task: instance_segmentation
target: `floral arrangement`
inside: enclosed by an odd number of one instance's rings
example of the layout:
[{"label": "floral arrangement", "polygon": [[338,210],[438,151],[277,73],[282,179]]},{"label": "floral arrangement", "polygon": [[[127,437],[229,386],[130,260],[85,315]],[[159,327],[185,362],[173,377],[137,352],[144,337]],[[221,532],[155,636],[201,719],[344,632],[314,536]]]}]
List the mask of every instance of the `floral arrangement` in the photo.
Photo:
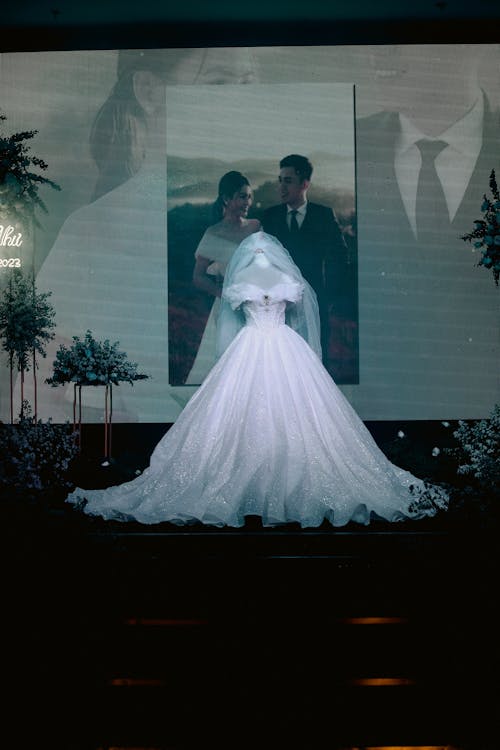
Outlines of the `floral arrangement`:
[{"label": "floral arrangement", "polygon": [[95,340],[91,331],[87,330],[85,337],[82,341],[78,336],[73,336],[73,345],[69,348],[62,344],[56,354],[56,359],[53,364],[53,375],[45,381],[53,387],[70,382],[80,385],[118,385],[122,382],[127,382],[131,384],[135,381],[149,378],[147,374],[137,372],[138,364],[128,362],[126,353],[118,350],[119,341],[112,344],[107,339],[102,342]]},{"label": "floral arrangement", "polygon": [[460,444],[459,448],[454,450],[459,462],[457,473],[473,477],[479,486],[490,492],[500,493],[500,405],[497,403],[488,419],[480,420],[472,424],[460,420],[458,428],[453,434]]},{"label": "floral arrangement", "polygon": [[[61,190],[60,186],[37,172],[32,171],[33,167],[43,171],[49,167],[42,159],[30,154],[30,146],[25,143],[37,134],[38,130],[30,130],[17,133],[7,136],[0,132],[0,216],[5,213],[12,223],[19,222],[23,223],[32,219],[36,226],[41,226],[34,215],[37,207],[47,214],[47,209],[43,201],[38,194],[40,185],[45,184],[56,190]],[[0,122],[7,120],[6,115],[0,114]]]},{"label": "floral arrangement", "polygon": [[40,420],[34,424],[29,404],[25,400],[19,420],[14,425],[0,425],[0,488],[22,494],[33,491],[52,490],[56,488],[71,486],[66,476],[71,463],[78,453],[76,435],[69,424],[54,424]]},{"label": "floral arrangement", "polygon": [[0,301],[0,339],[3,349],[8,353],[11,363],[16,365],[17,371],[30,370],[30,354],[35,352],[46,357],[45,346],[54,336],[53,332],[55,312],[48,299],[52,293],[37,293],[33,274],[25,275],[21,269],[14,269]]},{"label": "floral arrangement", "polygon": [[462,240],[471,242],[476,249],[482,248],[482,254],[477,266],[483,266],[492,271],[496,285],[499,286],[500,272],[500,195],[496,181],[495,170],[491,171],[489,184],[493,199],[492,201],[484,194],[481,209],[484,218],[476,220],[472,232],[462,236]]}]

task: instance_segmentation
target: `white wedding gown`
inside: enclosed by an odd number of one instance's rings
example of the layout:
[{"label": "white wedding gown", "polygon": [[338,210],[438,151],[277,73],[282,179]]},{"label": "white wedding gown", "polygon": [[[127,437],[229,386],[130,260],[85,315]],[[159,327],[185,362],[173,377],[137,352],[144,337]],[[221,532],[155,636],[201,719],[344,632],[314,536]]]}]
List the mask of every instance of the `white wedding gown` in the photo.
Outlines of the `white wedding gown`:
[{"label": "white wedding gown", "polygon": [[[298,283],[280,283],[266,291],[250,284],[237,284],[247,324],[242,328],[152,454],[150,465],[136,480],[103,490],[76,489],[67,499],[71,502],[87,501],[83,511],[109,519],[134,520],[147,524],[162,522],[184,523],[195,521],[218,526],[243,526],[246,515],[261,516],[264,526],[296,521],[304,527],[317,527],[326,519],[338,527],[352,520],[367,524],[373,515],[392,521],[434,512],[432,510],[416,512],[409,507],[426,487],[423,482],[388,461],[309,345],[285,323],[286,301],[295,302],[302,291]],[[436,488],[437,495],[445,506],[445,492]]]}]

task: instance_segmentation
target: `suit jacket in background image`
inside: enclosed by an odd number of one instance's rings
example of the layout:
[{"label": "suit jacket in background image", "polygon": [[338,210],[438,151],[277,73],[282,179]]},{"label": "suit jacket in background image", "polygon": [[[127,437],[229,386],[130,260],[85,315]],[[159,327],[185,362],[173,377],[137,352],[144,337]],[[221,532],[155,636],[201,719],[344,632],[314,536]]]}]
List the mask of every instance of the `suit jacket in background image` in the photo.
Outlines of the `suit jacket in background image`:
[{"label": "suit jacket in background image", "polygon": [[284,203],[265,210],[262,221],[264,231],[276,237],[290,253],[292,258],[316,293],[319,307],[323,356],[323,363],[337,383],[358,383],[357,284],[357,266],[356,257],[349,259],[348,249],[332,208],[308,201],[305,217],[297,233],[292,233],[288,227],[287,218],[288,207]]},{"label": "suit jacket in background image", "polygon": [[435,245],[423,246],[414,236],[401,196],[394,165],[401,128],[399,112],[383,112],[359,119],[356,124],[357,164],[357,194],[359,242],[360,336],[362,395],[358,395],[357,408],[370,419],[448,419],[486,417],[498,397],[498,293],[490,273],[476,266],[480,256],[460,236],[472,230],[474,220],[480,218],[483,195],[488,189],[491,170],[499,167],[500,143],[500,119],[486,100],[480,153],[461,202],[451,222],[443,221],[441,238]]},{"label": "suit jacket in background image", "polygon": [[278,238],[291,255],[294,261],[317,294],[320,306],[327,300],[334,304],[336,293],[342,293],[342,277],[341,273],[347,257],[346,245],[333,211],[330,207],[308,202],[305,216],[298,233],[291,233],[287,223],[287,204],[272,206],[264,213],[263,220],[264,231]]}]

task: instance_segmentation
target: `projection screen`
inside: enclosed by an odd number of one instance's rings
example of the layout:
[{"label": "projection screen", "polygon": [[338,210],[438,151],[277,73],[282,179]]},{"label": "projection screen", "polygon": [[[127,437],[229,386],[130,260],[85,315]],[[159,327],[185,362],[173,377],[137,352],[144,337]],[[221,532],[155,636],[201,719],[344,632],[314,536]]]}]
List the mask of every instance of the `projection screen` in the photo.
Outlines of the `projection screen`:
[{"label": "projection screen", "polygon": [[[36,275],[37,291],[48,292],[56,313],[56,335],[39,361],[38,416],[57,422],[72,418],[73,388],[45,386],[58,347],[91,330],[96,339],[115,341],[149,378],[132,386],[124,384],[114,389],[114,422],[174,422],[202,378],[190,376],[202,345],[207,347],[209,367],[214,299],[194,287],[192,279],[196,247],[210,223],[219,179],[231,169],[246,175],[254,193],[249,216],[262,219],[267,208],[280,203],[278,180],[280,159],[292,153],[308,156],[314,168],[307,200],[333,208],[346,245],[327,304],[325,365],[363,420],[484,418],[499,399],[499,293],[490,270],[477,265],[481,252],[461,239],[481,216],[481,204],[499,160],[499,46],[450,44],[224,48],[5,53],[0,56],[2,135],[36,129],[31,152],[48,162],[47,176],[61,186],[61,192],[40,188],[49,213],[38,213],[41,228],[18,225],[0,201],[0,289],[8,285],[11,259]],[[8,421],[10,413],[8,357],[2,351],[0,366],[0,419]],[[102,394],[88,386],[83,397],[83,420],[102,421]],[[419,141],[439,141],[434,157],[437,193],[428,179],[422,190],[425,157]],[[32,398],[28,373],[25,396]]]}]

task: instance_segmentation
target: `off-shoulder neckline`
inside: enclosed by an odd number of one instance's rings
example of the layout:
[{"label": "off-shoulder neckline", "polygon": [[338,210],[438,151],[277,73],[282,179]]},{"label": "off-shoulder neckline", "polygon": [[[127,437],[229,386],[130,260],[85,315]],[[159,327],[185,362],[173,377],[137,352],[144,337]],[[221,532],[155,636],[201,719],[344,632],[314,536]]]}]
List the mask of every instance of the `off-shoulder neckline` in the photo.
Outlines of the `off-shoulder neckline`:
[{"label": "off-shoulder neckline", "polygon": [[289,281],[284,281],[278,282],[272,286],[266,289],[250,282],[238,282],[232,285],[227,289],[232,289],[236,287],[251,287],[264,295],[268,294],[274,290],[279,287],[288,286],[296,286],[300,287],[302,285],[297,281],[291,280]]}]

